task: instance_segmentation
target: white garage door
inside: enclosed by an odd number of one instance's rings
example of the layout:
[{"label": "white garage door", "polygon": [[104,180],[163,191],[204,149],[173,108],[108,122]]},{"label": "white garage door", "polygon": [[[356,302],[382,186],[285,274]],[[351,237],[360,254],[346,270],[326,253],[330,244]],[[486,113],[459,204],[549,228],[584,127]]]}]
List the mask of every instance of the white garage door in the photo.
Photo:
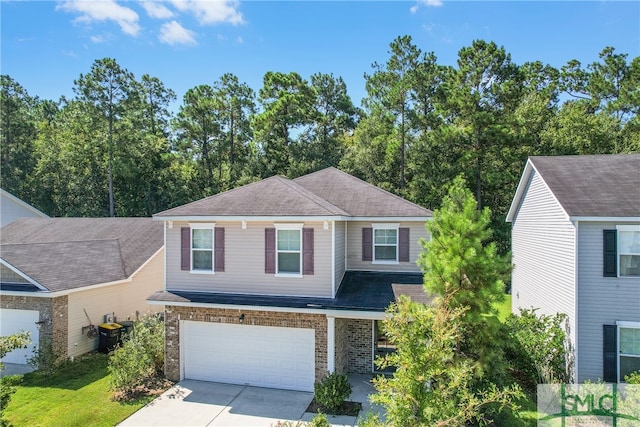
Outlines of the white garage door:
[{"label": "white garage door", "polygon": [[187,321],[181,323],[182,332],[182,352],[184,363],[184,378],[191,379],[285,389],[307,391],[313,391],[315,375],[315,330],[309,329],[227,324]]},{"label": "white garage door", "polygon": [[39,312],[31,310],[0,309],[0,336],[5,336],[12,335],[20,331],[26,331],[30,332],[30,336],[31,342],[26,349],[16,349],[6,355],[1,361],[5,363],[27,364],[27,357],[33,356],[33,348],[39,341],[39,331],[36,324],[39,320]]}]

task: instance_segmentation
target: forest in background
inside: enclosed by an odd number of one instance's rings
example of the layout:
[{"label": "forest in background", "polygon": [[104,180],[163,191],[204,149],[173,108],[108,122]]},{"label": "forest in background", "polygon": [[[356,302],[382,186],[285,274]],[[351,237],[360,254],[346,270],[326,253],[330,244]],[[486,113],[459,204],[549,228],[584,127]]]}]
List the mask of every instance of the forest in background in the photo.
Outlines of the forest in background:
[{"label": "forest in background", "polygon": [[92,67],[73,81],[73,98],[40,99],[7,75],[1,75],[0,122],[0,186],[51,216],[145,216],[277,174],[294,178],[332,165],[432,210],[439,207],[448,183],[462,173],[480,206],[492,209],[492,227],[501,252],[509,251],[509,226],[504,220],[528,155],[602,154],[640,152],[640,57],[631,58],[606,46],[591,64],[572,60],[558,70],[539,61],[514,64],[508,51],[492,42],[477,40],[458,52],[457,66],[441,66],[433,52],[424,52],[406,35],[391,41],[386,60],[374,63],[364,74],[367,96],[360,107],[353,104],[342,77],[317,72],[307,79],[294,72],[266,72],[262,88],[251,88],[230,72],[187,90],[176,112],[170,109],[177,95],[157,78],[147,74],[137,77],[112,58],[97,59]]}]

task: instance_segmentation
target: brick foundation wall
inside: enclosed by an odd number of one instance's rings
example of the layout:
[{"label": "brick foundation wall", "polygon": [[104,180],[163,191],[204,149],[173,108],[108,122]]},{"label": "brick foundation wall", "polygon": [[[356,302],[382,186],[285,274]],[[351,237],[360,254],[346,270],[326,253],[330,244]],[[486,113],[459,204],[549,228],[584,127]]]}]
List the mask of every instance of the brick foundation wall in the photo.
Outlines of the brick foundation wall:
[{"label": "brick foundation wall", "polygon": [[0,300],[0,307],[7,309],[26,310],[31,310],[40,311],[39,320],[51,320],[42,325],[39,332],[40,344],[48,338],[52,340],[52,345],[55,353],[59,354],[61,359],[68,357],[68,296],[63,296],[52,298],[48,298],[21,296],[3,296]]},{"label": "brick foundation wall", "polygon": [[192,307],[165,306],[165,376],[174,381],[180,380],[180,320],[211,322],[220,323],[239,324],[239,313],[245,314],[243,325],[247,325],[304,328],[315,329],[315,377],[317,382],[327,374],[327,319],[325,315],[298,313],[284,313],[230,309],[216,309]]},{"label": "brick foundation wall", "polygon": [[372,334],[372,320],[350,319],[346,319],[347,323],[348,356],[347,369],[348,373],[368,374],[372,372],[372,355],[373,351]]}]

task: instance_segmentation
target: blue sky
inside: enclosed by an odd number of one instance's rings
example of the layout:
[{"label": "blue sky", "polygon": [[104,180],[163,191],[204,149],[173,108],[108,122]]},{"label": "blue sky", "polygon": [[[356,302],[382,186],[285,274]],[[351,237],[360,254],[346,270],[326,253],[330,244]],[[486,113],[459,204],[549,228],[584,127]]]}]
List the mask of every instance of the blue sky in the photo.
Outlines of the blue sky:
[{"label": "blue sky", "polygon": [[87,73],[95,59],[113,57],[138,78],[145,73],[158,77],[178,95],[178,105],[187,89],[200,84],[211,84],[227,71],[233,73],[258,92],[266,71],[298,72],[306,79],[318,71],[343,77],[356,106],[366,94],[363,75],[372,71],[371,63],[386,61],[389,42],[398,36],[408,34],[423,51],[433,51],[441,64],[454,65],[460,48],[470,45],[475,38],[494,42],[505,47],[517,64],[538,59],[558,68],[574,57],[585,64],[598,60],[599,52],[606,46],[614,46],[617,52],[629,54],[629,59],[640,55],[640,1],[537,1],[459,1],[437,0],[399,1],[211,1],[176,0],[166,1],[67,0],[61,1],[0,1],[1,24],[0,71],[11,76],[33,95],[56,100],[62,95],[72,96],[73,81],[82,73]]}]

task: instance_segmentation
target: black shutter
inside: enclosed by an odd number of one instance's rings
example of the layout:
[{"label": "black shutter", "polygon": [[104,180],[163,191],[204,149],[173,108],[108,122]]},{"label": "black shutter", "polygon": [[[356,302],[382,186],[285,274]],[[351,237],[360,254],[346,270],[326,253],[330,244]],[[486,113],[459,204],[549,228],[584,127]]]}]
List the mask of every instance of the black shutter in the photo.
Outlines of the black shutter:
[{"label": "black shutter", "polygon": [[362,261],[372,261],[373,241],[373,228],[362,228]]},{"label": "black shutter", "polygon": [[607,382],[617,382],[617,325],[603,325],[603,380]]},{"label": "black shutter", "polygon": [[603,230],[603,277],[617,277],[617,230]]},{"label": "black shutter", "polygon": [[191,256],[191,231],[190,227],[181,227],[181,270],[190,270],[191,262],[190,258]]}]

